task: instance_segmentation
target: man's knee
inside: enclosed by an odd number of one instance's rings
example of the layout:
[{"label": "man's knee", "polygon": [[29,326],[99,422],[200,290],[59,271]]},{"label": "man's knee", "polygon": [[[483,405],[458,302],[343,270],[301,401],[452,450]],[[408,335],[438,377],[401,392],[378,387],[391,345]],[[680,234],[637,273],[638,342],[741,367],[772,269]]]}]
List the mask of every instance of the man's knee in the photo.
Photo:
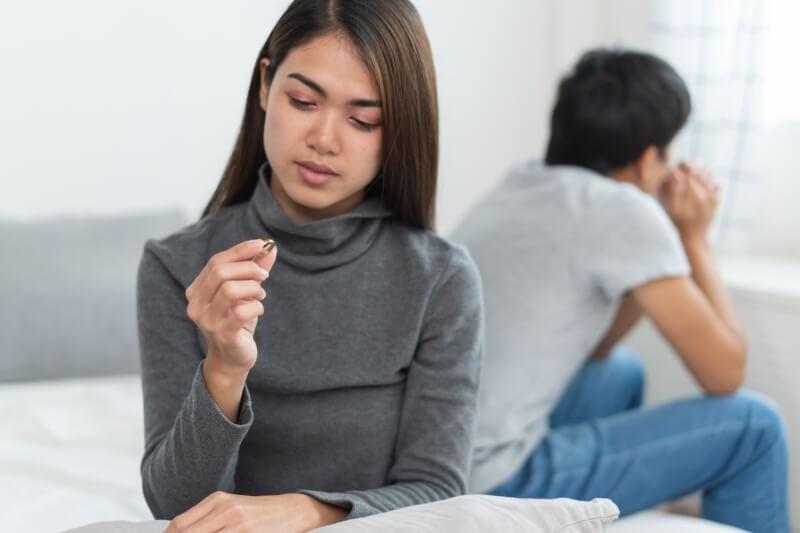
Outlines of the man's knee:
[{"label": "man's knee", "polygon": [[755,433],[767,448],[776,445],[786,449],[786,433],[784,420],[780,409],[773,400],[759,393],[747,390],[741,390],[727,398],[734,409],[741,412],[748,431]]}]

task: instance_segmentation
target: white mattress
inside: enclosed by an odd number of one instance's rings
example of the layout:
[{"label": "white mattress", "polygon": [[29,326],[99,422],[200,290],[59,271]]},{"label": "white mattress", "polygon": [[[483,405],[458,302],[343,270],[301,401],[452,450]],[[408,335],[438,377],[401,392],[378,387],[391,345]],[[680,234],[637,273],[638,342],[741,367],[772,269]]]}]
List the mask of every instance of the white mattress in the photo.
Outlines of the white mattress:
[{"label": "white mattress", "polygon": [[[141,391],[138,376],[100,377],[0,385],[0,489],[2,507],[2,530],[51,533],[99,521],[126,521],[137,522],[152,519],[141,493],[139,467],[143,446],[143,429]],[[642,532],[723,533],[737,530],[695,519],[649,510],[617,522],[610,527],[611,533]]]},{"label": "white mattress", "polygon": [[2,530],[7,531],[43,532],[52,533],[91,522],[106,520],[125,520],[136,521],[152,519],[141,492],[138,467],[143,447],[143,427],[140,383],[137,376],[75,379],[0,385],[0,495],[3,509]]}]

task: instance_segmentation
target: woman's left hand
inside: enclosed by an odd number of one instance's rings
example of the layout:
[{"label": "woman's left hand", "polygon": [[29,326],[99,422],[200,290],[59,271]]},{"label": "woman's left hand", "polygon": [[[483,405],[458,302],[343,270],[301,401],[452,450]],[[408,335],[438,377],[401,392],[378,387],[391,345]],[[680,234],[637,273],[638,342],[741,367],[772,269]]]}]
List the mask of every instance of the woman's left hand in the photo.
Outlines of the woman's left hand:
[{"label": "woman's left hand", "polygon": [[248,496],[231,494],[219,491],[207,497],[193,507],[173,519],[164,533],[195,533],[268,531],[272,533],[294,533],[303,532],[342,520],[348,515],[347,510],[329,505],[304,494],[286,494],[274,496]]}]

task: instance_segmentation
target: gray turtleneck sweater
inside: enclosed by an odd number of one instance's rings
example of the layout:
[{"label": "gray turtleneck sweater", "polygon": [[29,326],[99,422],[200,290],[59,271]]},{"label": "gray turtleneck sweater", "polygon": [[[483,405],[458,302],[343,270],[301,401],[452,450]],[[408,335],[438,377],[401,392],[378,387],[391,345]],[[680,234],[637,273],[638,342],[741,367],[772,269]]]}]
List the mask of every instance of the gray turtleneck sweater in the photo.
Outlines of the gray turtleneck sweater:
[{"label": "gray turtleneck sweater", "polygon": [[[397,222],[377,200],[368,200],[343,216],[297,225],[276,205],[263,170],[250,202],[225,208],[165,239],[147,242],[139,269],[137,302],[145,418],[145,451],[141,466],[144,495],[155,517],[171,519],[216,490],[252,495],[302,492],[328,503],[351,509],[351,518],[458,495],[465,491],[473,435],[482,344],[482,310],[479,275],[468,253],[438,236]],[[234,424],[223,415],[209,395],[200,368],[208,348],[200,331],[187,315],[185,291],[212,255],[247,239],[271,237],[278,241],[278,260],[264,285],[268,295],[254,335],[260,355],[247,380],[238,420]]]}]

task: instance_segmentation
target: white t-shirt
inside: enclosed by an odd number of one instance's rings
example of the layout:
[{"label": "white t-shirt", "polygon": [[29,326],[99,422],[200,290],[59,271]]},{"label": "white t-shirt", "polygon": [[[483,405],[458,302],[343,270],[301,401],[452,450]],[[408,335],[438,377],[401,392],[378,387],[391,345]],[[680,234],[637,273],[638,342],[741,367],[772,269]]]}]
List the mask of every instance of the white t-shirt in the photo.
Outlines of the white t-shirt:
[{"label": "white t-shirt", "polygon": [[621,297],[631,289],[655,279],[690,275],[690,268],[677,231],[658,201],[632,185],[620,183],[586,169],[563,166],[546,166],[532,160],[515,167],[495,189],[470,210],[452,235],[453,240],[466,244],[480,271],[483,282],[486,319],[486,349],[479,396],[478,427],[469,490],[480,493],[496,487],[517,471],[548,430],[548,418],[568,383],[606,333],[614,319]]}]

